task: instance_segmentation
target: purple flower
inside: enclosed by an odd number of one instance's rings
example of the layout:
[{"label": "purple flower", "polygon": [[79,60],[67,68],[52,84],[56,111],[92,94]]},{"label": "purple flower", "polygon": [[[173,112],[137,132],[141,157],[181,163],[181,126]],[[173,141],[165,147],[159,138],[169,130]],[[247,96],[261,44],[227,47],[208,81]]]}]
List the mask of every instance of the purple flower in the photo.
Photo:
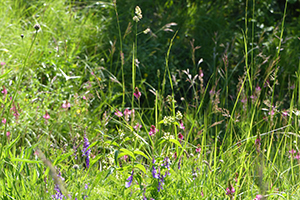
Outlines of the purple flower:
[{"label": "purple flower", "polygon": [[154,133],[156,133],[160,130],[156,129],[157,128],[153,125],[152,124],[149,132],[150,137],[151,136],[156,134]]},{"label": "purple flower", "polygon": [[293,149],[288,152],[291,154],[297,153],[296,152],[296,150]]},{"label": "purple flower", "polygon": [[[58,199],[62,200],[64,197],[64,196],[61,191],[58,184],[55,184],[54,190],[56,191],[55,195],[52,195],[52,199]],[[60,172],[56,175],[63,181],[66,180],[61,176],[61,172],[59,171]]]},{"label": "purple flower", "polygon": [[86,136],[85,134],[84,136],[84,140],[83,151],[82,149],[83,155],[81,155],[86,157],[86,169],[90,168],[89,167],[90,161],[90,155],[91,149],[89,149],[90,144],[87,137]]},{"label": "purple flower", "polygon": [[230,188],[226,188],[226,195],[232,195],[235,191],[236,190],[232,187]]},{"label": "purple flower", "polygon": [[129,181],[125,183],[125,187],[128,188],[131,186],[133,180],[133,176],[134,170],[132,170],[132,172],[128,179],[126,180]]},{"label": "purple flower", "polygon": [[178,168],[180,171],[181,165],[181,158],[183,157],[180,157],[178,164]]},{"label": "purple flower", "polygon": [[183,124],[183,122],[184,121],[180,120],[180,127],[179,128],[183,130],[185,130],[185,128]]},{"label": "purple flower", "polygon": [[178,137],[179,139],[183,140],[184,138],[184,136],[180,133],[179,132]]},{"label": "purple flower", "polygon": [[134,97],[135,96],[138,100],[140,98],[141,94],[141,93],[137,87],[135,87]]}]

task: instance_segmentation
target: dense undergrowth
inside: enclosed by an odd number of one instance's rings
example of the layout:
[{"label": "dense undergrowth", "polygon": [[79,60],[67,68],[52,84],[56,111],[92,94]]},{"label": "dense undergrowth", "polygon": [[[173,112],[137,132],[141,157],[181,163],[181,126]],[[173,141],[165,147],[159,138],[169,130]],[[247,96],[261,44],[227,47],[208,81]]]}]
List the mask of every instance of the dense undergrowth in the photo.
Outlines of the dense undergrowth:
[{"label": "dense undergrowth", "polygon": [[145,1],[49,1],[1,0],[0,5],[0,18],[2,27],[0,31],[1,105],[0,193],[1,199],[228,199],[296,199],[300,196],[299,187],[300,152],[298,148],[300,91],[299,62],[298,11],[288,7],[299,3],[294,1],[284,4],[280,1]]}]

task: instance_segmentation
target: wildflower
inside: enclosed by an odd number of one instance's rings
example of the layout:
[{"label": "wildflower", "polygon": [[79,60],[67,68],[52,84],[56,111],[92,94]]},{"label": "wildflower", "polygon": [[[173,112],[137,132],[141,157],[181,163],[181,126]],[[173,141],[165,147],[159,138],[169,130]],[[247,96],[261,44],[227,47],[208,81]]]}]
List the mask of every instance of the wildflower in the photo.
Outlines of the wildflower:
[{"label": "wildflower", "polygon": [[0,65],[3,66],[7,63],[4,62],[0,62]]},{"label": "wildflower", "polygon": [[204,194],[202,190],[201,192],[201,196],[204,197]]},{"label": "wildflower", "polygon": [[148,28],[144,30],[143,33],[146,34],[150,32],[151,31],[150,28]]},{"label": "wildflower", "polygon": [[43,118],[47,120],[50,119],[50,116],[46,110],[45,116],[44,114]]},{"label": "wildflower", "polygon": [[180,120],[180,127],[179,128],[183,130],[185,130],[185,128],[183,124],[183,122],[184,121]]},{"label": "wildflower", "polygon": [[7,94],[7,91],[4,85],[3,87],[2,85],[3,89],[1,92],[2,93],[5,95]]},{"label": "wildflower", "polygon": [[135,87],[134,97],[135,96],[138,100],[140,98],[141,94],[141,93],[137,87]]},{"label": "wildflower", "polygon": [[85,100],[87,99],[86,96],[81,97]]},{"label": "wildflower", "polygon": [[294,158],[298,160],[300,159],[300,156],[299,151],[296,156]]},{"label": "wildflower", "polygon": [[296,152],[296,150],[293,149],[288,152],[291,154],[297,153]]},{"label": "wildflower", "polygon": [[129,181],[125,183],[125,187],[128,188],[131,186],[133,180],[133,176],[134,170],[132,170],[132,172],[128,179],[126,180]]},{"label": "wildflower", "polygon": [[128,121],[129,121],[129,116],[131,115],[131,111],[130,110],[126,108],[124,111],[125,120]]},{"label": "wildflower", "polygon": [[286,117],[287,115],[288,117],[288,111],[284,111],[283,110],[282,115]]},{"label": "wildflower", "polygon": [[156,133],[160,130],[156,129],[157,128],[153,125],[152,124],[149,132],[150,137],[151,136],[156,134],[154,133]]},{"label": "wildflower", "polygon": [[6,119],[4,117],[2,120],[3,125],[4,124],[6,123]]},{"label": "wildflower", "polygon": [[10,136],[10,132],[8,130],[6,133],[7,138],[8,137]]},{"label": "wildflower", "polygon": [[[54,190],[56,191],[55,195],[52,195],[52,199],[63,199],[64,197],[64,196],[61,191],[58,184],[55,184]],[[57,177],[61,179],[62,181],[66,180],[61,176],[61,172],[59,170],[59,174],[58,172]]]},{"label": "wildflower", "polygon": [[133,128],[137,131],[141,128],[142,128],[142,124],[141,126],[138,122]]},{"label": "wildflower", "polygon": [[255,141],[255,145],[258,152],[260,152],[261,140],[261,139],[259,132]]},{"label": "wildflower", "polygon": [[226,188],[226,195],[230,196],[231,198],[232,196],[235,192],[235,190],[233,186],[232,186],[230,182],[229,183],[228,182],[229,186],[230,187]]},{"label": "wildflower", "polygon": [[142,12],[139,6],[136,6],[135,9],[135,14],[137,15],[138,19],[142,19]]},{"label": "wildflower", "polygon": [[179,132],[178,137],[179,139],[183,140],[184,136],[180,133]]},{"label": "wildflower", "polygon": [[181,165],[181,158],[183,157],[180,157],[178,164],[178,168],[180,171]]},{"label": "wildflower", "polygon": [[198,146],[198,148],[196,148],[196,152],[199,153],[201,152],[201,147]]},{"label": "wildflower", "polygon": [[123,116],[123,113],[117,110],[118,111],[114,113],[116,116],[121,117]]},{"label": "wildflower", "polygon": [[200,68],[199,72],[199,76],[202,77],[204,76],[202,69]]},{"label": "wildflower", "polygon": [[85,134],[84,136],[84,140],[83,151],[82,149],[83,155],[81,156],[86,156],[86,166],[87,170],[89,168],[90,160],[90,155],[91,149],[89,149],[90,144],[87,137],[86,136]]},{"label": "wildflower", "polygon": [[67,100],[66,102],[62,104],[62,108],[67,108],[71,107],[71,105]]},{"label": "wildflower", "polygon": [[122,159],[126,162],[128,158],[128,155],[125,155],[120,158]]},{"label": "wildflower", "polygon": [[256,195],[256,198],[253,200],[260,200],[264,197],[261,195]]},{"label": "wildflower", "polygon": [[257,85],[255,89],[257,92],[261,91],[261,90],[260,86]]}]

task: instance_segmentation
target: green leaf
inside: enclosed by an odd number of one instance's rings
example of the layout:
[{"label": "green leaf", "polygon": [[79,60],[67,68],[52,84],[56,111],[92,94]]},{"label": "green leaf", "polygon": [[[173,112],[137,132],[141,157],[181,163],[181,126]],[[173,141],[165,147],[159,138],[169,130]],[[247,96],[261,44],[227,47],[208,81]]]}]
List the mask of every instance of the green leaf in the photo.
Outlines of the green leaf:
[{"label": "green leaf", "polygon": [[169,139],[169,141],[173,143],[182,148],[182,147],[178,140],[174,139]]},{"label": "green leaf", "polygon": [[134,153],[135,154],[141,155],[145,157],[145,158],[149,160],[149,158],[146,154],[139,150],[135,150]]},{"label": "green leaf", "polygon": [[123,148],[119,150],[122,152],[119,156],[119,158],[121,154],[124,155],[124,154],[127,155],[131,156],[135,161],[136,159],[133,153],[130,151],[126,149],[123,149]]},{"label": "green leaf", "polygon": [[136,164],[134,167],[139,169],[145,173],[146,175],[146,170],[144,166],[140,164]]}]

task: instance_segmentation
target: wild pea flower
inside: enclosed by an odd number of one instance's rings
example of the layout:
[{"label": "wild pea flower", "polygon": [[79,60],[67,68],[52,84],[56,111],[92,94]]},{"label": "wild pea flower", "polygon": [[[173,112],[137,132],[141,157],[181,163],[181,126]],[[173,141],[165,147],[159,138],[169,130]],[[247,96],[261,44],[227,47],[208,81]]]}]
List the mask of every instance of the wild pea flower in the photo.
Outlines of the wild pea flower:
[{"label": "wild pea flower", "polygon": [[151,136],[156,134],[154,133],[157,133],[159,130],[153,125],[152,124],[149,132],[150,137]]},{"label": "wild pea flower", "polygon": [[138,122],[133,128],[137,131],[141,129],[139,128],[142,128],[142,124],[141,126]]},{"label": "wild pea flower", "polygon": [[128,188],[131,186],[133,179],[134,170],[132,170],[132,172],[128,179],[126,180],[129,181],[125,183],[125,187]]},{"label": "wild pea flower", "polygon": [[7,91],[4,85],[3,87],[2,85],[3,89],[1,92],[2,93],[6,96],[7,95]]},{"label": "wild pea flower", "polygon": [[295,154],[296,152],[297,151],[293,149],[288,152],[291,154]]},{"label": "wild pea flower", "polygon": [[226,195],[230,196],[231,198],[235,192],[235,190],[233,186],[232,186],[230,182],[229,181],[229,186],[230,187],[226,188]]},{"label": "wild pea flower", "polygon": [[298,160],[300,159],[300,156],[299,151],[296,156],[294,158]]},{"label": "wild pea flower", "polygon": [[184,138],[184,136],[180,133],[179,132],[178,137],[179,139],[183,140]]},{"label": "wild pea flower", "polygon": [[180,171],[181,165],[181,161],[182,157],[180,157],[178,164],[178,168]]},{"label": "wild pea flower", "polygon": [[4,124],[6,123],[6,119],[4,117],[2,120],[3,125]]},{"label": "wild pea flower", "polygon": [[117,110],[114,114],[119,117],[122,117],[123,115],[123,113]]},{"label": "wild pea flower", "polygon": [[260,200],[264,197],[261,195],[256,195],[256,198],[253,200]]},{"label": "wild pea flower", "polygon": [[71,107],[71,105],[67,100],[66,102],[62,104],[62,108],[67,108]]},{"label": "wild pea flower", "polygon": [[10,136],[10,132],[8,131],[7,130],[6,136],[9,137]]},{"label": "wild pea flower", "polygon": [[131,115],[131,111],[130,110],[126,108],[124,111],[125,120],[128,121],[129,121],[129,116]]},{"label": "wild pea flower", "polygon": [[153,157],[152,164],[153,164],[152,169],[152,174],[153,178],[158,179],[159,178],[158,174],[154,165],[156,161]]},{"label": "wild pea flower", "polygon": [[185,130],[185,128],[183,124],[183,121],[182,120],[178,121],[180,122],[180,127],[179,128],[183,130]]},{"label": "wild pea flower", "polygon": [[90,144],[87,137],[86,136],[85,134],[84,136],[84,140],[83,151],[82,149],[83,155],[81,155],[86,157],[86,169],[88,169],[90,164],[90,155],[91,149],[89,149]]},{"label": "wild pea flower", "polygon": [[7,63],[4,62],[0,62],[0,65],[3,66]]},{"label": "wild pea flower", "polygon": [[47,120],[50,119],[50,116],[46,110],[45,116],[44,114],[43,118]]},{"label": "wild pea flower", "polygon": [[[64,196],[61,191],[58,184],[55,184],[54,190],[56,191],[55,195],[52,195],[52,199],[58,199],[62,200],[64,197]],[[59,174],[58,172],[57,177],[61,179],[62,181],[66,180],[61,176],[61,172],[59,170]]]},{"label": "wild pea flower", "polygon": [[140,98],[141,94],[141,93],[137,87],[135,87],[134,97],[135,96],[138,100]]},{"label": "wild pea flower", "polygon": [[201,152],[201,146],[200,148],[198,144],[198,148],[196,148],[196,152],[199,153]]}]

